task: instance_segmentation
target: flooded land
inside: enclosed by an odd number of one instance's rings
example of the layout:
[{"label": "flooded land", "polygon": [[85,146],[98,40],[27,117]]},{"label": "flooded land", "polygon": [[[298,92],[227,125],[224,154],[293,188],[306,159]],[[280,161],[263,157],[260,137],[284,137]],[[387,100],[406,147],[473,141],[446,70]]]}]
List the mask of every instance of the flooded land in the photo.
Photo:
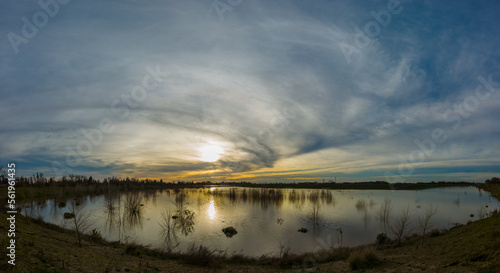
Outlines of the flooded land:
[{"label": "flooded land", "polygon": [[[342,246],[352,247],[374,243],[379,233],[394,239],[420,233],[422,218],[429,213],[427,231],[447,229],[486,217],[499,207],[499,201],[483,190],[473,187],[434,188],[422,190],[356,190],[300,189],[226,187],[205,187],[196,189],[172,189],[106,194],[90,197],[51,199],[40,202],[28,202],[23,205],[22,214],[71,229],[74,221],[67,215],[76,212],[76,217],[85,217],[85,231],[94,233],[109,241],[138,244],[151,248],[183,253],[194,247],[202,246],[225,255],[241,254],[249,257],[280,256],[283,252],[301,254]],[[402,231],[397,226],[406,212],[408,220]]]}]

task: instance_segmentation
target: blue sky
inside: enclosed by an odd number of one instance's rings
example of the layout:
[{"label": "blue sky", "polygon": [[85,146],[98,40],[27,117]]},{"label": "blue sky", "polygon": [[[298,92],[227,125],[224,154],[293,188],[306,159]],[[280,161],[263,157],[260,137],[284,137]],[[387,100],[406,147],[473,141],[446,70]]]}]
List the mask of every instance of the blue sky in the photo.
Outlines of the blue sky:
[{"label": "blue sky", "polygon": [[404,181],[460,180],[483,181],[500,173],[500,42],[500,4],[493,1],[251,1],[247,0],[187,1],[70,1],[66,0],[18,1],[0,2],[0,80],[2,84],[0,106],[0,166],[15,162],[20,176],[41,172],[48,176],[79,174],[97,177],[120,176],[191,180],[312,181],[316,180],[361,181],[373,180]]}]

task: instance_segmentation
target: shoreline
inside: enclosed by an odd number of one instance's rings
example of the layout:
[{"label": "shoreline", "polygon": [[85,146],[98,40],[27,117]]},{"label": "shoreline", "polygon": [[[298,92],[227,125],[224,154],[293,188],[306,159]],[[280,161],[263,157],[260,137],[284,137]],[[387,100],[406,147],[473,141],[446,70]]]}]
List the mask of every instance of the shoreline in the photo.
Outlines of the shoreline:
[{"label": "shoreline", "polygon": [[[5,260],[0,268],[2,271],[15,269],[19,272],[27,272],[39,269],[61,272],[74,272],[85,271],[86,261],[102,251],[108,259],[94,257],[93,268],[99,268],[100,272],[127,268],[130,272],[160,272],[172,267],[184,272],[204,272],[207,267],[218,272],[241,272],[245,271],[260,272],[277,272],[315,269],[321,272],[329,272],[334,269],[339,272],[350,272],[348,260],[351,253],[363,249],[372,248],[381,261],[367,272],[387,271],[392,269],[413,268],[413,272],[431,272],[442,269],[451,272],[453,268],[469,268],[473,273],[482,268],[494,268],[500,265],[500,232],[496,232],[494,227],[500,225],[500,216],[497,214],[490,217],[443,231],[439,236],[426,238],[425,245],[420,247],[420,238],[411,238],[403,242],[401,246],[390,245],[381,247],[369,245],[298,255],[290,254],[284,257],[270,257],[252,258],[239,255],[218,257],[210,250],[197,246],[189,254],[165,253],[138,245],[93,240],[88,236],[83,237],[83,248],[78,247],[75,240],[74,232],[51,224],[43,223],[38,220],[24,217],[18,214],[17,225],[17,244],[18,250],[16,266],[9,266]],[[496,198],[500,198],[500,186],[480,184],[477,187],[489,192]],[[2,256],[6,258],[6,237],[2,236]],[[449,262],[448,256],[462,256],[465,263],[460,260]],[[459,249],[460,241],[471,249]],[[0,217],[7,217],[7,212],[3,208]],[[305,261],[312,256],[315,262]],[[441,253],[444,249],[449,249],[448,253]],[[27,262],[30,256],[35,262]],[[2,224],[2,234],[6,231]],[[411,258],[404,255],[416,256]],[[421,267],[421,271],[416,270]]]}]

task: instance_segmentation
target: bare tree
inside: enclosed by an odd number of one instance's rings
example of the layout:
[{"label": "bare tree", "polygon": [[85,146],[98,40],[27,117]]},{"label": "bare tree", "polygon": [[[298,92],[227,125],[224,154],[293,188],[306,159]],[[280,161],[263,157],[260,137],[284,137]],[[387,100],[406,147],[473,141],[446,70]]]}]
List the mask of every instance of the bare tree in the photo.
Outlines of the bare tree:
[{"label": "bare tree", "polygon": [[432,225],[431,221],[432,217],[436,214],[437,210],[437,208],[432,205],[424,211],[419,217],[418,220],[418,224],[420,231],[422,235],[422,246],[424,243],[425,235]]},{"label": "bare tree", "polygon": [[289,243],[289,242],[284,243],[280,241],[279,244],[280,251],[279,255],[279,259],[283,259],[284,257],[288,256],[291,249]]},{"label": "bare tree", "polygon": [[402,211],[400,215],[396,218],[390,227],[391,231],[396,238],[399,246],[401,243],[402,238],[403,238],[410,232],[411,224],[409,209],[409,206],[402,210]]},{"label": "bare tree", "polygon": [[70,204],[70,213],[64,213],[64,219],[69,226],[75,231],[78,243],[80,247],[82,246],[81,239],[82,235],[90,229],[92,225],[91,218],[92,212],[84,209],[84,205],[78,203],[73,199]]},{"label": "bare tree", "polygon": [[381,226],[381,228],[386,235],[387,233],[387,229],[389,225],[390,215],[392,209],[391,206],[391,202],[389,199],[385,199],[378,212],[378,219]]}]

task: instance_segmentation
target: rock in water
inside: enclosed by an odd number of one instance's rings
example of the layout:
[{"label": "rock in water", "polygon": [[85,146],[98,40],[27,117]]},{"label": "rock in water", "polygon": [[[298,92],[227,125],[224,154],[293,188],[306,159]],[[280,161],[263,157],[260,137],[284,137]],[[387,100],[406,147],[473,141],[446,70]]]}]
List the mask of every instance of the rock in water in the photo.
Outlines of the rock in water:
[{"label": "rock in water", "polygon": [[237,232],[235,228],[231,226],[229,227],[223,228],[222,231],[226,236],[226,237],[230,238],[235,235],[237,234]]}]

